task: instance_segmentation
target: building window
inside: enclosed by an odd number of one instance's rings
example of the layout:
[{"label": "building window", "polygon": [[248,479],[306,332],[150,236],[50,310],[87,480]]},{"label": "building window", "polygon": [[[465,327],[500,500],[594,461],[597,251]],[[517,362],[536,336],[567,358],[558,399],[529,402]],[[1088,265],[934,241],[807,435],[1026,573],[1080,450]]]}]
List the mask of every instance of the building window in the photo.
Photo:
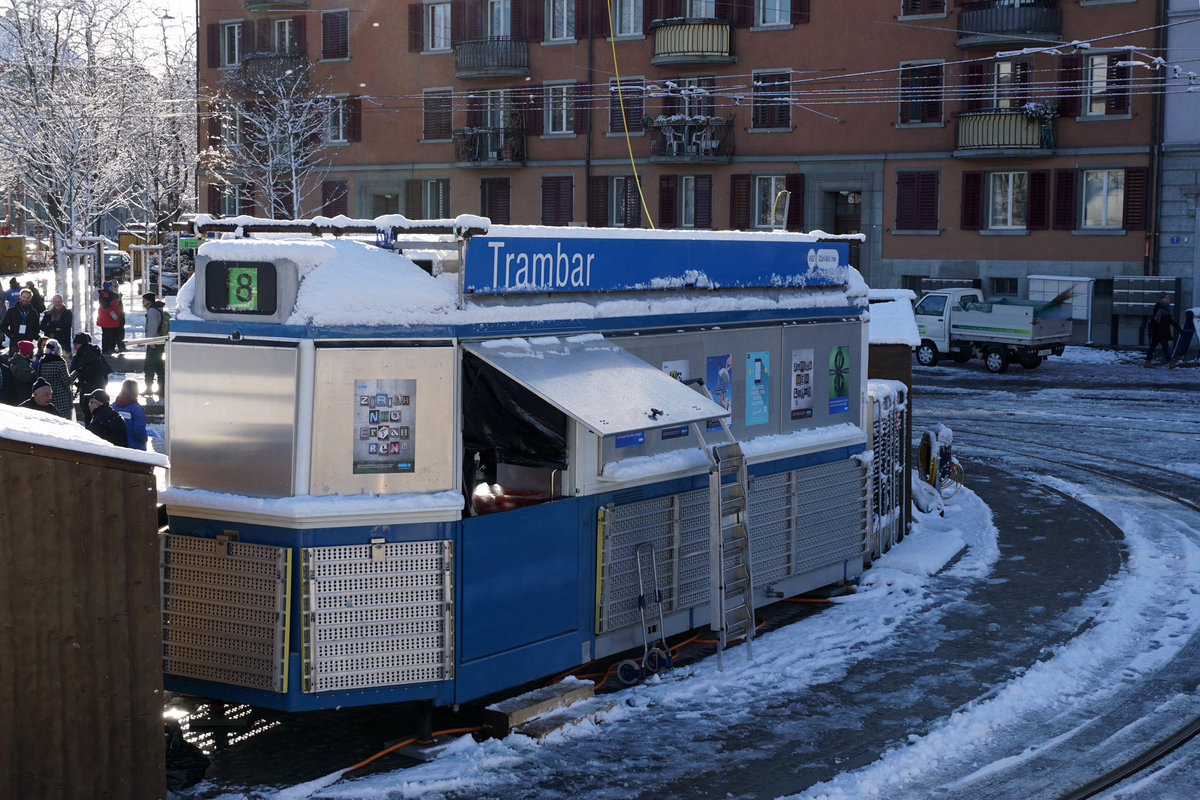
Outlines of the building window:
[{"label": "building window", "polygon": [[242,22],[224,23],[220,27],[220,66],[225,67],[235,66],[241,63],[242,55]]},{"label": "building window", "polygon": [[347,143],[349,139],[349,125],[348,98],[344,97],[329,98],[325,116],[326,120],[326,141],[332,143]]},{"label": "building window", "polygon": [[511,0],[485,0],[485,34],[490,37],[503,37],[511,35]]},{"label": "building window", "polygon": [[548,0],[547,17],[547,28],[546,35],[548,40],[569,40],[575,38],[575,0]]},{"label": "building window", "polygon": [[[639,133],[643,131],[644,85],[643,79],[621,79],[619,94],[616,80],[609,80],[610,109],[609,130],[614,133],[623,133],[627,128],[630,133]],[[624,119],[621,110],[621,100],[624,104]]]},{"label": "building window", "polygon": [[345,59],[349,57],[348,42],[348,10],[322,12],[322,59],[328,60]]},{"label": "building window", "polygon": [[510,178],[485,178],[480,180],[480,213],[496,224],[510,224]]},{"label": "building window", "polygon": [[937,171],[903,171],[897,173],[896,220],[895,229],[908,231],[919,230],[938,231],[938,198],[939,176]]},{"label": "building window", "polygon": [[451,3],[434,3],[424,5],[424,49],[430,51],[449,50],[451,46]]},{"label": "building window", "polygon": [[1125,188],[1125,172],[1121,168],[1110,170],[1084,170],[1083,175],[1083,206],[1083,228],[1116,228],[1122,226]]},{"label": "building window", "polygon": [[680,212],[679,217],[681,228],[695,228],[695,220],[696,200],[695,196],[696,176],[684,175],[679,178],[679,192]]},{"label": "building window", "polygon": [[679,102],[668,112],[664,110],[668,115],[678,113],[691,117],[710,116],[714,115],[715,107],[712,92],[715,86],[715,78],[711,76],[704,77],[682,78],[673,79],[678,88]]},{"label": "building window", "polygon": [[230,217],[238,216],[242,213],[244,192],[242,186],[237,184],[226,184],[222,189],[220,198],[221,202],[220,207],[221,216]]},{"label": "building window", "polygon": [[411,219],[424,219],[447,218],[449,214],[450,180],[442,178],[412,179],[405,181],[405,207],[404,214]]},{"label": "building window", "polygon": [[447,140],[451,139],[452,123],[452,90],[427,90],[423,94],[423,140],[430,141]]},{"label": "building window", "polygon": [[686,11],[685,16],[693,18],[711,19],[716,17],[715,0],[688,0],[685,5]]},{"label": "building window", "polygon": [[945,0],[902,0],[902,8],[901,12],[902,16],[934,14],[941,14],[945,12]]},{"label": "building window", "polygon": [[790,24],[790,0],[754,0],[754,21],[756,26],[766,26]]},{"label": "building window", "polygon": [[790,129],[790,73],[786,72],[754,73],[752,93],[752,129]]},{"label": "building window", "polygon": [[572,87],[567,85],[552,85],[544,87],[544,95],[545,133],[550,134],[565,134],[573,132]]},{"label": "building window", "polygon": [[295,49],[295,42],[293,26],[293,20],[290,18],[282,18],[273,20],[274,48],[276,53],[281,54],[287,54],[292,53]]},{"label": "building window", "polygon": [[572,222],[573,212],[573,180],[571,176],[542,176],[542,224],[563,226],[568,225]]},{"label": "building window", "polygon": [[934,64],[903,64],[900,71],[901,91],[900,124],[938,123],[942,122],[942,63]]},{"label": "building window", "polygon": [[755,176],[754,207],[754,221],[755,227],[768,229],[785,228],[787,204],[784,197],[779,194],[785,190],[785,177],[781,175]]},{"label": "building window", "polygon": [[1018,294],[1018,279],[1010,277],[994,277],[990,279],[990,287],[989,296],[996,297],[1016,297]]},{"label": "building window", "polygon": [[991,99],[993,108],[1019,108],[1029,101],[1029,82],[1031,73],[1029,61],[996,61],[992,66]]},{"label": "building window", "polygon": [[612,4],[612,12],[613,16],[611,29],[614,36],[623,36],[641,34],[643,0],[614,0]]},{"label": "building window", "polygon": [[641,200],[636,179],[632,175],[626,176],[610,176],[608,191],[609,205],[608,224],[613,227],[641,227]]},{"label": "building window", "polygon": [[1121,66],[1122,54],[1089,55],[1085,58],[1084,95],[1083,113],[1090,116],[1121,115],[1129,114],[1129,67]]},{"label": "building window", "polygon": [[994,172],[989,175],[990,185],[990,194],[988,227],[994,229],[1024,229],[1026,225],[1026,215],[1028,192],[1028,172]]},{"label": "building window", "polygon": [[348,214],[348,183],[344,181],[323,181],[321,186],[322,202],[322,216],[332,217]]}]

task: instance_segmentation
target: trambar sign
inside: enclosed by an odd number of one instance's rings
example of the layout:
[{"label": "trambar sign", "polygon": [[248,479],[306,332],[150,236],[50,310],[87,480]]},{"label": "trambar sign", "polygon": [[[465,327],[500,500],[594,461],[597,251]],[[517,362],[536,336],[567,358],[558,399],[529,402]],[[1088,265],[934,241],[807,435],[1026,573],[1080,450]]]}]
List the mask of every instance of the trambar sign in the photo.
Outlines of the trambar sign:
[{"label": "trambar sign", "polygon": [[847,284],[848,243],[842,242],[805,242],[779,238],[709,238],[573,237],[487,236],[472,237],[467,243],[464,273],[464,291],[475,294],[550,293],[700,288],[831,287]]}]

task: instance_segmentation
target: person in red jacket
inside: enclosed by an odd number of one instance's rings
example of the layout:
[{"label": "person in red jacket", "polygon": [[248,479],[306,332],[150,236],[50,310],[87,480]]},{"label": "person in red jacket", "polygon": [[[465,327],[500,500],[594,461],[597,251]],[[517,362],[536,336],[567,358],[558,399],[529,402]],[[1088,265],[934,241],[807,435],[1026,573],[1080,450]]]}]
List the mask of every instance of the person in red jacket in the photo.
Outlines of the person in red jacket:
[{"label": "person in red jacket", "polygon": [[125,317],[120,295],[114,290],[112,282],[105,282],[99,292],[99,309],[97,317],[97,323],[102,330],[102,336],[101,349],[103,354],[108,355],[118,349],[120,343],[124,338],[124,325]]}]

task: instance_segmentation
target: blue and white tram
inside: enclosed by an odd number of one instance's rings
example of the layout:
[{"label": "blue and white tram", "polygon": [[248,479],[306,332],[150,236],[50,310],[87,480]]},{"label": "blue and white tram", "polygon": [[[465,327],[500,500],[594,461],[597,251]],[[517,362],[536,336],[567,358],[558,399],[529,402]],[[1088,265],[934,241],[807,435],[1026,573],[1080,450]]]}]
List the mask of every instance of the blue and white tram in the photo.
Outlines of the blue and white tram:
[{"label": "blue and white tram", "polygon": [[[870,527],[869,460],[865,458],[866,286],[848,263],[846,241],[791,233],[696,232],[492,226],[475,217],[422,225],[384,216],[374,221],[197,221],[204,240],[194,277],[180,293],[168,354],[167,440],[172,467],[163,499],[171,522],[163,538],[164,663],[167,689],[275,709],[304,710],[416,700],[446,705],[468,701],[704,625],[733,638],[735,593],[752,608],[860,575]],[[639,595],[661,597],[649,625],[639,613]],[[744,558],[743,581],[727,573]],[[729,544],[741,530],[742,556]]]}]

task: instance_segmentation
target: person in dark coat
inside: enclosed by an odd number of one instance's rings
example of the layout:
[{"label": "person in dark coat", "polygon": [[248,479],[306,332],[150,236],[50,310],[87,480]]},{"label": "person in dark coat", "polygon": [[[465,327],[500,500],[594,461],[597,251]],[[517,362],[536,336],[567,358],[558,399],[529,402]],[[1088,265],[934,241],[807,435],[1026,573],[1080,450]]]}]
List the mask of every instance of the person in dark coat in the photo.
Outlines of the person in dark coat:
[{"label": "person in dark coat", "polygon": [[15,405],[15,377],[12,371],[9,358],[0,351],[0,402],[9,405]]},{"label": "person in dark coat", "polygon": [[79,387],[80,399],[79,408],[80,414],[79,418],[86,424],[91,419],[89,407],[86,398],[94,390],[104,388],[107,384],[108,376],[111,371],[104,356],[96,346],[91,343],[91,336],[85,332],[80,332],[74,337],[73,344],[75,351],[70,363],[72,378]]},{"label": "person in dark coat", "polygon": [[1155,305],[1147,324],[1147,330],[1150,342],[1146,355],[1144,366],[1150,367],[1155,348],[1161,346],[1163,354],[1164,363],[1169,363],[1171,359],[1170,345],[1173,331],[1179,331],[1179,327],[1172,317],[1170,305],[1170,297],[1169,293],[1164,293]]},{"label": "person in dark coat", "polygon": [[13,402],[18,405],[30,397],[34,381],[36,376],[32,365],[32,357],[34,350],[34,343],[27,341],[19,341],[17,354],[13,356],[10,362],[14,380]]},{"label": "person in dark coat", "polygon": [[31,294],[31,305],[39,314],[43,314],[46,310],[45,300],[36,287],[33,281],[27,281],[25,285],[26,289],[30,290]]},{"label": "person in dark coat", "polygon": [[[145,395],[153,394],[151,386],[157,376],[157,394],[165,397],[165,345],[147,345],[144,365]],[[145,337],[154,337],[162,335],[162,327],[165,311],[165,304],[152,292],[143,294],[142,301],[146,314]]]},{"label": "person in dark coat", "polygon": [[127,446],[133,449],[146,450],[148,438],[146,428],[146,417],[144,409],[137,401],[138,393],[138,384],[136,380],[129,379],[124,381],[120,392],[113,404],[113,408],[125,422],[128,442]]},{"label": "person in dark coat", "polygon": [[98,293],[99,305],[97,316],[97,323],[102,331],[101,349],[103,354],[107,355],[117,350],[124,337],[124,325],[125,317],[123,307],[119,293],[114,290],[112,282],[105,282]]},{"label": "person in dark coat", "polygon": [[1196,334],[1195,309],[1188,309],[1185,313],[1183,325],[1181,327],[1181,334],[1176,344],[1170,364],[1171,367],[1175,367],[1180,362],[1184,360],[1193,338]]},{"label": "person in dark coat", "polygon": [[72,403],[71,380],[69,370],[65,360],[62,355],[61,346],[56,339],[48,339],[46,345],[45,353],[36,371],[38,376],[46,380],[53,390],[53,404],[59,415],[70,420]]},{"label": "person in dark coat", "polygon": [[125,422],[109,404],[110,396],[102,389],[97,389],[89,393],[86,398],[91,417],[86,426],[87,430],[104,440],[119,447],[128,447],[128,439]]},{"label": "person in dark coat", "polygon": [[38,377],[33,383],[31,396],[17,407],[35,410],[57,415],[55,407],[52,402],[53,390],[48,382],[43,378]]},{"label": "person in dark coat", "polygon": [[61,294],[55,294],[51,299],[51,304],[42,317],[41,326],[43,334],[56,340],[61,344],[64,352],[70,351],[73,322],[73,314],[70,309],[65,306]]},{"label": "person in dark coat", "polygon": [[18,304],[9,308],[0,322],[0,329],[9,340],[9,350],[10,356],[17,352],[17,342],[22,341],[36,342],[40,333],[40,314],[32,307],[32,292],[27,289],[20,289]]}]

